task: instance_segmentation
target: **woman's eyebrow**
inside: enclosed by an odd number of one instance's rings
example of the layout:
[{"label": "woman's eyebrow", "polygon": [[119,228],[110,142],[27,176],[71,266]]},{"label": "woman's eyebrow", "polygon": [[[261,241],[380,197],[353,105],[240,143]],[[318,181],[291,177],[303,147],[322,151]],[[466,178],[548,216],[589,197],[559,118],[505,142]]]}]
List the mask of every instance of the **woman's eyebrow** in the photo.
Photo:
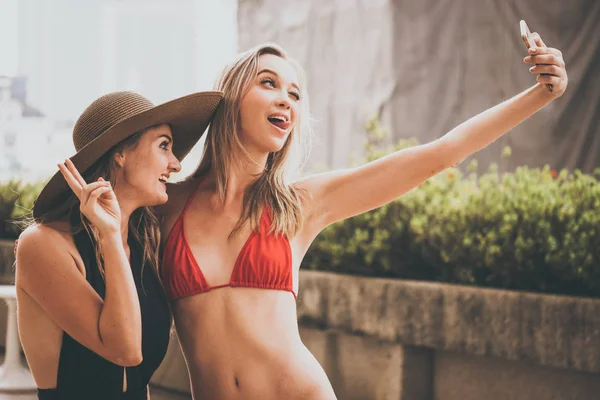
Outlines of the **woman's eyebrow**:
[{"label": "woman's eyebrow", "polygon": [[[260,75],[264,73],[270,73],[274,75],[279,78],[280,78],[278,74],[274,71],[264,68],[266,69],[261,70],[257,75]],[[294,82],[292,82],[291,85],[295,87],[299,92],[300,90],[300,89],[298,85]]]},{"label": "woman's eyebrow", "polygon": [[260,75],[263,73],[270,73],[278,77],[278,74],[275,72],[269,69],[266,69],[266,68],[262,70],[257,74]]}]

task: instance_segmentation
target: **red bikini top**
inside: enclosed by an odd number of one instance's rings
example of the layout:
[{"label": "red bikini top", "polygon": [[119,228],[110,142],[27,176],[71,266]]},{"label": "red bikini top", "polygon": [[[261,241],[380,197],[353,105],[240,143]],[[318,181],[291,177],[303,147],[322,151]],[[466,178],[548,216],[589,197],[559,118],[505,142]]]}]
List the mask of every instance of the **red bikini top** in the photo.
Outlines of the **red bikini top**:
[{"label": "red bikini top", "polygon": [[283,235],[267,234],[271,226],[272,221],[271,214],[267,208],[263,210],[260,220],[260,232],[252,231],[237,257],[229,282],[225,284],[213,286],[209,285],[189,246],[184,233],[184,221],[186,212],[196,194],[198,187],[196,187],[174,225],[167,239],[162,259],[161,275],[167,295],[173,300],[206,292],[223,287],[245,287],[271,289],[290,291],[296,298],[296,294],[293,290],[291,249],[288,239]]}]

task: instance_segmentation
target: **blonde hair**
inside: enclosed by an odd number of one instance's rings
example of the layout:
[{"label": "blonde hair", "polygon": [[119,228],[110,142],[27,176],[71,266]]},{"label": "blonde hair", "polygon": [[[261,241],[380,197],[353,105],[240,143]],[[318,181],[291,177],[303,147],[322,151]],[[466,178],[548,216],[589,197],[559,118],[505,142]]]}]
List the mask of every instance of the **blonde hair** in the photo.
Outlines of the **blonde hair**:
[{"label": "blonde hair", "polygon": [[270,209],[273,222],[269,233],[282,234],[292,238],[303,225],[302,200],[304,193],[295,187],[286,183],[297,174],[308,157],[312,136],[308,97],[304,71],[296,61],[287,56],[283,49],[275,44],[263,44],[240,54],[236,61],[226,67],[219,80],[217,90],[223,91],[225,95],[212,121],[207,134],[203,157],[192,177],[196,178],[214,170],[218,195],[224,201],[230,172],[234,163],[242,161],[234,158],[235,150],[240,150],[248,155],[237,135],[240,127],[240,107],[242,99],[249,89],[251,82],[257,77],[260,57],[269,54],[279,57],[289,62],[296,71],[300,81],[300,110],[298,120],[280,151],[269,153],[264,170],[244,194],[242,214],[238,222],[231,232],[232,237],[249,219],[253,230],[259,230],[261,213],[265,206]]}]

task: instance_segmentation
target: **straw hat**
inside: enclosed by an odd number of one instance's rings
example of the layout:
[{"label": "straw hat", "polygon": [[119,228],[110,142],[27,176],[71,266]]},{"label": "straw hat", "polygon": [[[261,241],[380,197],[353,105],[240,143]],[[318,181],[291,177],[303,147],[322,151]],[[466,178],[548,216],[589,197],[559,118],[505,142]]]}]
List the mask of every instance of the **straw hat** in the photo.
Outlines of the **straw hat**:
[{"label": "straw hat", "polygon": [[[134,92],[115,92],[104,95],[88,106],[76,122],[73,132],[73,142],[77,153],[70,158],[78,170],[82,174],[113,147],[136,132],[157,124],[169,124],[173,135],[173,153],[181,161],[202,136],[213,116],[223,96],[223,92],[201,92],[182,97],[157,106],[144,97]],[[34,218],[38,218],[66,200],[71,191],[61,173],[57,172],[45,186],[36,200],[33,211]]]}]

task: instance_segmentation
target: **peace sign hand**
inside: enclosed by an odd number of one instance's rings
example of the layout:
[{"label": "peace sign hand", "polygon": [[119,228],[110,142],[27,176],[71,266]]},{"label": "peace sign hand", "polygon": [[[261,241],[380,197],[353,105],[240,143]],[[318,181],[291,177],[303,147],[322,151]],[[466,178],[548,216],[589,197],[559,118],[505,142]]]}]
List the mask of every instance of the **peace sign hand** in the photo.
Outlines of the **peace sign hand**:
[{"label": "peace sign hand", "polygon": [[59,163],[58,167],[69,186],[80,201],[80,210],[101,234],[106,234],[120,232],[121,217],[120,208],[115,194],[109,182],[105,181],[101,176],[98,181],[87,184],[71,160],[67,159],[64,164]]}]

